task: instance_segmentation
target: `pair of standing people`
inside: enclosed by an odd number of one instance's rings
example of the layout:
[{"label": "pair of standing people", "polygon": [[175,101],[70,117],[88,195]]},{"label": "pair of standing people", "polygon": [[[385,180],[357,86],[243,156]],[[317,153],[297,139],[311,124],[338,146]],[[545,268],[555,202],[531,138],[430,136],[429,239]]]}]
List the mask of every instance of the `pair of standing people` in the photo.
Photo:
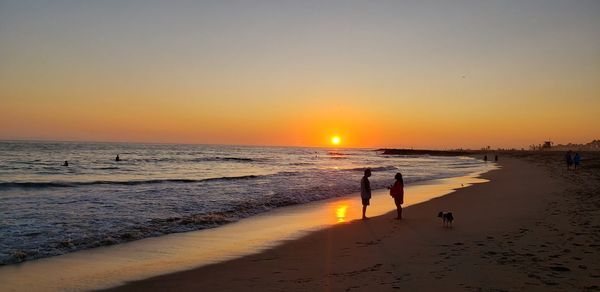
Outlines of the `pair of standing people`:
[{"label": "pair of standing people", "polygon": [[[397,173],[395,176],[396,181],[390,188],[390,194],[394,199],[395,204],[397,208],[397,215],[396,219],[402,219],[402,209],[401,204],[403,204],[404,192],[404,185],[403,178],[401,173]],[[371,176],[371,169],[365,169],[363,178],[361,180],[361,196],[363,208],[362,209],[362,220],[369,219],[366,216],[366,210],[370,203],[371,195],[371,191],[370,182],[368,178]]]},{"label": "pair of standing people", "polygon": [[572,154],[572,151],[568,151],[565,156],[567,167],[567,169],[571,169],[572,166],[574,166],[575,171],[581,162],[581,157],[579,154],[579,153]]}]

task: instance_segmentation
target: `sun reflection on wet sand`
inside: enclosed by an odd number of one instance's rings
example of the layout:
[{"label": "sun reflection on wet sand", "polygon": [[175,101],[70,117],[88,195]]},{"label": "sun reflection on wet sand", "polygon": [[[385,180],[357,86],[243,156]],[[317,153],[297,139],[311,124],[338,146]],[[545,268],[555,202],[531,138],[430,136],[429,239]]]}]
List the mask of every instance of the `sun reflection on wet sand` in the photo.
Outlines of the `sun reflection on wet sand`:
[{"label": "sun reflection on wet sand", "polygon": [[337,223],[341,223],[346,221],[346,214],[348,206],[345,204],[341,205],[338,205],[335,211],[337,219]]}]

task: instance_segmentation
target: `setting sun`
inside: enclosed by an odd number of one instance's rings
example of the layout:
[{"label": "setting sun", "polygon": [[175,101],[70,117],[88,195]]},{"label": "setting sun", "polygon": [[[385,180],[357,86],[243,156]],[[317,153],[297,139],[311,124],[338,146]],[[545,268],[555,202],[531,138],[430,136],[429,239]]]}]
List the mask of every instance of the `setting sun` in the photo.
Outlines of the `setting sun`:
[{"label": "setting sun", "polygon": [[339,136],[335,136],[331,138],[331,143],[335,145],[339,145],[341,141],[340,137]]}]

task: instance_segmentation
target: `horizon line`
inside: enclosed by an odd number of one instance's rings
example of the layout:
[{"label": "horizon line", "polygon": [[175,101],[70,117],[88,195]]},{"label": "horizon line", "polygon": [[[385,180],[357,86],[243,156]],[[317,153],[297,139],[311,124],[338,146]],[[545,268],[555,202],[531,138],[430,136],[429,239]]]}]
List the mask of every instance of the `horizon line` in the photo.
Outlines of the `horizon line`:
[{"label": "horizon line", "polygon": [[[0,142],[44,142],[67,143],[111,143],[134,144],[145,144],[168,145],[186,145],[209,146],[227,146],[250,147],[269,147],[292,148],[300,148],[345,149],[363,149],[367,150],[370,149],[374,150],[383,149],[422,150],[430,150],[453,151],[463,150],[466,151],[478,151],[485,150],[484,147],[476,148],[450,147],[446,148],[434,147],[424,148],[401,146],[388,146],[366,147],[329,146],[308,146],[286,145],[273,145],[251,144],[230,144],[208,143],[178,142],[152,142],[137,141],[103,140],[64,140],[42,139],[4,139],[0,138]],[[527,147],[507,147],[509,148],[495,147],[488,150],[527,150]]]}]

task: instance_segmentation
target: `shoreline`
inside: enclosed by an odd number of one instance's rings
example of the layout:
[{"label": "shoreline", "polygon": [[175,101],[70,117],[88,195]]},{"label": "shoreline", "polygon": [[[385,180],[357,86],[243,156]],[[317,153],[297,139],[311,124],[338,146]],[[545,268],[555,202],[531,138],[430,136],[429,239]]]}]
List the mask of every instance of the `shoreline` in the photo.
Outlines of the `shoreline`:
[{"label": "shoreline", "polygon": [[[340,223],[354,220],[360,216],[360,201],[356,193],[348,196],[275,209],[267,212],[216,228],[168,235],[140,240],[112,246],[102,247],[0,267],[0,280],[7,291],[36,290],[87,290],[118,286],[128,281],[144,279],[160,275],[197,268],[217,262],[221,262],[262,252]],[[461,187],[458,183],[466,185],[485,182],[477,177],[479,173],[473,173],[467,176],[430,180],[407,185],[407,190],[419,195],[406,200],[407,204],[417,204],[435,197],[443,196]],[[374,191],[372,203],[367,215],[374,216],[385,214],[396,209],[385,188]],[[47,275],[35,283],[27,282],[28,275],[33,273]],[[240,242],[233,234],[247,238]],[[312,218],[318,218],[319,222],[312,222]],[[262,232],[250,232],[258,229]]]},{"label": "shoreline", "polygon": [[[309,290],[358,291],[405,289],[411,291],[428,290],[490,290],[499,291],[598,290],[600,285],[600,247],[597,243],[600,226],[597,208],[583,209],[576,197],[583,194],[597,206],[600,202],[593,195],[599,184],[593,172],[585,174],[588,184],[582,189],[572,182],[573,174],[560,172],[556,166],[551,169],[543,165],[557,164],[555,157],[539,157],[501,158],[502,169],[485,173],[481,176],[491,182],[459,189],[451,194],[405,208],[403,221],[391,220],[392,212],[366,221],[357,221],[324,229],[253,255],[185,271],[132,282],[108,291],[138,291],[161,290],[198,291],[204,290],[219,291],[239,290],[250,291],[305,291]],[[455,221],[453,228],[443,228],[435,215],[442,210],[454,211]]]},{"label": "shoreline", "polygon": [[[351,194],[356,191],[365,166],[373,167],[373,173],[372,188],[383,188],[389,185],[398,168],[407,173],[406,183],[444,177],[464,175],[484,168],[482,161],[465,157],[451,158],[425,157],[386,157],[369,150],[347,151],[343,149],[316,151],[308,149],[250,149],[234,147],[187,147],[183,145],[175,147],[104,145],[7,144],[3,149],[16,159],[6,165],[15,170],[4,174],[0,187],[0,195],[4,208],[1,218],[5,219],[4,236],[0,237],[0,266],[20,263],[103,246],[107,246],[175,233],[195,231],[217,227],[278,208]],[[105,154],[118,148],[124,155],[119,163]],[[70,160],[69,167],[59,166],[55,160],[62,157]],[[72,157],[71,149],[81,149],[79,156]]]}]

